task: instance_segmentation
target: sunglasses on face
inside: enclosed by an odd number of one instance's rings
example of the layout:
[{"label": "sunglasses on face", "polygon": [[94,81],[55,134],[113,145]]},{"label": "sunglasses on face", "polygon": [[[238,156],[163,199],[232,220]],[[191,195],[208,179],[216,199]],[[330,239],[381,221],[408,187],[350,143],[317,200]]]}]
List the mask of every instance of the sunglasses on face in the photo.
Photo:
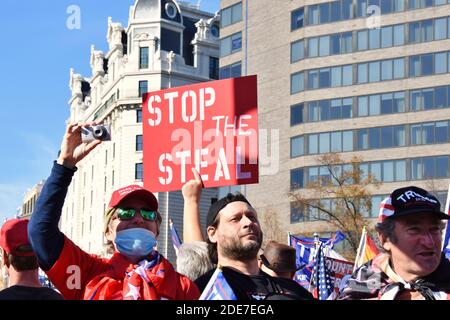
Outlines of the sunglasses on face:
[{"label": "sunglasses on face", "polygon": [[156,221],[156,217],[157,217],[156,211],[142,209],[138,210],[134,209],[129,209],[119,208],[117,213],[117,217],[121,220],[131,220],[136,214],[139,211],[144,220],[151,221]]}]

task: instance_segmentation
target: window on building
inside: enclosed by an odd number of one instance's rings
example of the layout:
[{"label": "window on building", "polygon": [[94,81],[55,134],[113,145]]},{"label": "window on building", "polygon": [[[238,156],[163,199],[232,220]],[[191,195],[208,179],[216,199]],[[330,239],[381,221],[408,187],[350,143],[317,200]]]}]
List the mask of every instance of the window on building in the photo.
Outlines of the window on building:
[{"label": "window on building", "polygon": [[308,24],[310,25],[314,25],[319,23],[319,10],[317,5],[312,5],[308,6]]},{"label": "window on building", "polygon": [[363,31],[358,31],[357,36],[357,43],[358,51],[368,50],[368,31],[366,30],[361,30]]},{"label": "window on building", "polygon": [[142,69],[147,69],[149,66],[149,48],[147,47],[140,47],[140,64],[139,68]]},{"label": "window on building", "polygon": [[351,65],[345,65],[347,66],[343,66],[342,70],[343,78],[343,86],[353,85],[353,66]]},{"label": "window on building", "polygon": [[304,91],[304,74],[305,73],[302,72],[298,73],[291,75],[291,94],[293,94]]},{"label": "window on building", "polygon": [[399,46],[404,45],[405,41],[405,31],[404,26],[402,23],[401,25],[397,25],[393,27],[393,34],[394,42],[394,46]]},{"label": "window on building", "polygon": [[142,97],[144,93],[147,93],[148,91],[148,81],[139,81],[139,97]]},{"label": "window on building", "polygon": [[393,75],[394,79],[400,79],[404,78],[405,74],[404,58],[393,59],[393,71],[394,69]]},{"label": "window on building", "polygon": [[308,39],[308,57],[312,58],[313,57],[317,57],[318,55],[318,43],[319,45],[318,39],[317,37],[313,37]]},{"label": "window on building", "polygon": [[358,64],[357,71],[358,75],[358,84],[367,83],[368,81],[368,64],[366,63],[360,63],[362,64]]},{"label": "window on building", "polygon": [[237,33],[229,36],[220,40],[220,49],[221,57],[227,56],[233,53],[240,51],[242,47],[242,34],[243,33],[239,32]]},{"label": "window on building", "polygon": [[296,10],[291,13],[291,31],[296,30],[304,27],[304,8],[301,8]]},{"label": "window on building", "polygon": [[353,0],[342,0],[342,19],[344,20],[348,20],[353,18]]},{"label": "window on building", "polygon": [[299,168],[297,169],[291,170],[291,190],[299,189],[304,187],[304,173],[303,168]]},{"label": "window on building", "polygon": [[443,53],[436,53],[435,56],[435,74],[447,73],[447,53],[445,52],[441,52]]},{"label": "window on building", "polygon": [[341,54],[350,53],[353,51],[353,45],[352,41],[353,37],[352,36],[352,32],[345,32],[347,33],[342,33],[341,42]]},{"label": "window on building", "polygon": [[319,88],[319,70],[310,70],[308,73],[308,89],[315,89]]},{"label": "window on building", "polygon": [[209,57],[209,78],[211,79],[218,80],[219,78],[219,58],[213,57]]},{"label": "window on building", "polygon": [[143,180],[143,164],[141,163],[136,163],[135,166],[135,179],[138,180]]},{"label": "window on building", "polygon": [[381,29],[381,47],[383,48],[392,47],[393,43],[393,30],[392,26],[386,26]]},{"label": "window on building", "polygon": [[301,41],[297,41],[291,44],[291,63],[304,59],[304,40],[299,40]]},{"label": "window on building", "polygon": [[376,62],[370,62],[369,65],[369,82],[379,82],[380,80],[380,62],[378,61],[374,61]]},{"label": "window on building", "polygon": [[326,56],[330,55],[330,37],[328,36],[323,36],[319,38],[319,56]]},{"label": "window on building", "polygon": [[338,1],[334,1],[330,3],[330,22],[334,22],[342,20],[341,19],[341,1],[339,0]]},{"label": "window on building", "polygon": [[136,151],[142,151],[143,149],[143,136],[141,135],[136,135]]},{"label": "window on building", "polygon": [[439,40],[446,39],[447,37],[447,18],[442,18],[438,19],[435,19],[434,22],[434,40]]},{"label": "window on building", "polygon": [[330,36],[331,42],[331,46],[330,50],[332,56],[333,55],[341,54],[341,44],[340,46],[341,38],[341,34],[335,34]]},{"label": "window on building", "polygon": [[142,109],[138,109],[137,111],[136,109],[136,122],[138,123],[142,123]]},{"label": "window on building", "polygon": [[380,29],[370,29],[369,32],[369,49],[375,49],[380,48],[380,33],[381,35]]},{"label": "window on building", "polygon": [[225,66],[221,68],[220,67],[219,75],[220,79],[224,79],[240,77],[241,75],[241,62],[239,62],[231,65]]},{"label": "window on building", "polygon": [[303,123],[303,120],[304,104],[302,103],[292,106],[291,107],[291,126],[292,126]]},{"label": "window on building", "polygon": [[226,8],[225,8],[221,10],[221,27],[225,27],[238,22],[242,20],[242,3],[239,3]]},{"label": "window on building", "polygon": [[319,16],[320,24],[322,24],[330,22],[330,3],[322,3],[320,4],[319,5]]},{"label": "window on building", "polygon": [[291,158],[295,158],[304,155],[304,137],[302,136],[299,136],[291,138]]}]

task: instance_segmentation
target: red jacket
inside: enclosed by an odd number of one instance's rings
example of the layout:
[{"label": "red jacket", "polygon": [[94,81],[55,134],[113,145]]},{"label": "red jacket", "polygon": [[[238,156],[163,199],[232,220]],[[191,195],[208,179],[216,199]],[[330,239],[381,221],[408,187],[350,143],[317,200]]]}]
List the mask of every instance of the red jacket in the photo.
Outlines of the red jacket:
[{"label": "red jacket", "polygon": [[[69,239],[65,237],[64,247],[57,261],[47,273],[50,280],[66,299],[74,300],[89,299],[95,296],[95,299],[109,299],[122,300],[123,281],[127,271],[131,270],[133,266],[126,257],[117,252],[109,259],[101,258],[96,255],[89,254],[83,251]],[[199,290],[195,284],[188,278],[176,272],[170,262],[161,256],[160,263],[150,271],[150,279],[152,283],[151,287],[155,289],[152,297],[173,300],[195,300],[199,298],[200,294]],[[108,283],[108,293],[99,295],[95,291],[99,284]],[[163,277],[160,276],[161,272],[165,273]]]}]

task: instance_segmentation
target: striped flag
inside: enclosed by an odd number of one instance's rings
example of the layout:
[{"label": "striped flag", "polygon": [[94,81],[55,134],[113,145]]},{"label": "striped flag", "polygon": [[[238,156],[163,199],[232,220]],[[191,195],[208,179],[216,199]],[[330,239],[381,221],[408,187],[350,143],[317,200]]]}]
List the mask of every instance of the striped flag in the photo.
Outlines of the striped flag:
[{"label": "striped flag", "polygon": [[320,242],[317,254],[316,263],[314,270],[314,287],[313,294],[316,299],[323,300],[333,300],[335,294],[334,286],[334,282],[331,277],[331,272],[325,262],[324,245]]},{"label": "striped flag", "polygon": [[201,295],[199,300],[238,300],[234,293],[232,289],[226,280],[220,267],[218,267],[215,271]]},{"label": "striped flag", "polygon": [[375,243],[371,237],[369,235],[366,230],[366,228],[364,225],[363,229],[359,246],[357,252],[354,267],[354,271],[362,265],[373,258],[380,253]]},{"label": "striped flag", "polygon": [[181,247],[182,242],[174,225],[172,219],[169,219],[169,223],[171,234],[172,241],[176,255],[178,256],[178,252],[180,245]]}]

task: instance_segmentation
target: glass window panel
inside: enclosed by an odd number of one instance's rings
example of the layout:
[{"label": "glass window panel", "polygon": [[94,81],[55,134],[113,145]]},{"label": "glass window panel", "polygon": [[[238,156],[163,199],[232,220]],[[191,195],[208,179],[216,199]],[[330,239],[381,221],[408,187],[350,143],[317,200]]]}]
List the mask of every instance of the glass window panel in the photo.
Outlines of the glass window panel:
[{"label": "glass window panel", "polygon": [[308,88],[311,89],[317,89],[319,86],[319,74],[318,76],[319,71],[317,70],[310,70],[308,76]]},{"label": "glass window panel", "polygon": [[372,198],[370,216],[372,218],[374,218],[378,217],[380,205],[382,201],[384,198],[380,196],[373,196]]},{"label": "glass window panel", "polygon": [[233,53],[240,50],[242,47],[242,35],[240,31],[239,33],[232,36],[231,37],[231,52],[233,52]]},{"label": "glass window panel", "polygon": [[[450,37],[450,17],[448,17],[447,26],[447,33],[449,39]],[[450,4],[450,0],[449,0],[449,4]]]},{"label": "glass window panel", "polygon": [[370,169],[371,173],[376,180],[381,181],[382,181],[382,167],[380,162],[372,162],[370,165]]},{"label": "glass window panel", "polygon": [[353,131],[349,130],[351,131],[344,131],[343,134],[343,151],[345,152],[349,151],[353,151]]},{"label": "glass window panel", "polygon": [[421,6],[421,2],[424,0],[408,0],[408,8],[411,9],[419,9]]},{"label": "glass window panel", "polygon": [[400,12],[405,10],[405,0],[394,0],[394,11],[396,12]]},{"label": "glass window panel", "polygon": [[381,97],[381,114],[391,114],[393,111],[393,94],[382,94]]},{"label": "glass window panel", "polygon": [[330,151],[330,133],[321,133],[319,136],[320,141],[319,142],[319,153],[329,153]]},{"label": "glass window panel", "polygon": [[333,34],[335,35],[331,35],[331,54],[333,55],[340,54],[341,52],[340,45],[340,41],[341,35],[339,34]]},{"label": "glass window panel", "polygon": [[436,87],[434,91],[435,95],[434,94],[435,99],[434,100],[434,104],[435,108],[442,108],[447,107],[447,87],[443,86],[445,87]]},{"label": "glass window panel", "polygon": [[435,170],[435,177],[438,178],[448,178],[449,176],[449,157],[447,156],[443,156],[441,157],[437,157],[435,158],[436,162]]},{"label": "glass window panel", "polygon": [[419,124],[417,125],[411,125],[411,144],[414,145],[418,145],[422,144],[422,132],[421,125]]},{"label": "glass window panel", "polygon": [[370,128],[369,131],[369,148],[372,149],[380,148],[381,145],[380,140],[380,128]]},{"label": "glass window panel", "polygon": [[320,116],[320,120],[322,121],[329,120],[330,116],[329,117],[330,111],[330,105],[329,100],[321,100],[320,102],[319,100]]},{"label": "glass window panel", "polygon": [[392,161],[384,161],[383,164],[383,181],[386,182],[393,182],[394,180],[394,162]]},{"label": "glass window panel", "polygon": [[358,82],[359,84],[363,83],[367,83],[368,79],[368,64],[366,63],[361,63],[363,64],[358,64]]},{"label": "glass window panel", "polygon": [[397,46],[404,45],[405,41],[405,35],[404,26],[402,23],[401,25],[397,25],[393,27],[394,42],[394,46]]},{"label": "glass window panel", "polygon": [[393,0],[381,0],[380,2],[381,10],[381,14],[385,14],[390,13],[393,11]]},{"label": "glass window panel", "polygon": [[308,148],[308,154],[317,154],[318,152],[318,135],[316,134],[311,134],[313,135],[309,135]]},{"label": "glass window panel", "polygon": [[382,40],[381,43],[381,47],[383,48],[392,47],[393,41],[392,33],[393,31],[392,25],[387,27],[383,27],[381,33]]},{"label": "glass window panel", "polygon": [[312,102],[308,103],[308,111],[309,117],[308,117],[310,122],[317,121],[319,121],[319,107],[318,102]]},{"label": "glass window panel", "polygon": [[447,72],[447,53],[445,52],[441,52],[443,53],[436,53],[435,56],[435,72],[436,74],[445,73]]},{"label": "glass window panel", "polygon": [[368,114],[368,97],[366,96],[361,96],[363,97],[358,97],[358,115],[359,117],[363,116],[367,116]]},{"label": "glass window panel", "polygon": [[299,73],[293,74],[291,77],[291,93],[293,94],[299,92],[304,91],[304,76],[303,72],[301,72]]},{"label": "glass window panel", "polygon": [[319,55],[322,56],[328,56],[330,53],[330,37],[328,36],[321,36],[319,40]]},{"label": "glass window panel", "polygon": [[361,181],[363,181],[368,178],[369,170],[369,164],[367,163],[363,163],[359,166],[361,174],[360,175]]},{"label": "glass window panel", "polygon": [[228,55],[231,53],[231,37],[226,37],[220,41],[220,47],[221,57]]},{"label": "glass window panel", "polygon": [[358,50],[360,51],[367,50],[368,48],[368,34],[367,30],[362,30],[364,31],[358,31],[357,37],[358,43]]},{"label": "glass window panel", "polygon": [[[220,68],[220,76],[219,74],[220,79],[226,79],[230,78],[230,73],[231,69],[228,65],[227,67]],[[292,76],[291,79],[292,81]],[[292,86],[292,83],[291,84]]]},{"label": "glass window panel", "polygon": [[433,20],[429,19],[431,20],[428,20],[422,21],[422,41],[426,42],[433,41]]},{"label": "glass window panel", "polygon": [[[234,5],[232,8],[232,22],[235,23],[242,20],[242,3],[241,3]],[[301,10],[302,9],[298,10],[301,11]]]},{"label": "glass window panel", "polygon": [[331,108],[330,115],[330,119],[341,119],[342,101],[341,99],[335,99],[331,101]]},{"label": "glass window panel", "polygon": [[294,62],[304,59],[304,41],[302,40],[291,44],[291,62]]},{"label": "glass window panel", "polygon": [[353,99],[351,98],[345,98],[344,100],[343,98],[342,109],[342,118],[344,119],[351,118],[352,116],[352,111]]},{"label": "glass window panel", "polygon": [[394,146],[398,147],[407,145],[406,144],[406,139],[405,126],[401,125],[402,126],[395,126],[394,129]]},{"label": "glass window panel", "polygon": [[353,18],[353,0],[342,0],[342,20],[347,20]]},{"label": "glass window panel", "polygon": [[291,126],[292,126],[303,123],[303,117],[304,105],[303,103],[301,104],[295,105],[291,107]]},{"label": "glass window panel", "polygon": [[341,20],[341,1],[335,1],[330,3],[330,10],[331,12],[330,21],[333,22]]},{"label": "glass window panel", "polygon": [[378,61],[374,62],[370,62],[369,65],[369,82],[376,82],[380,81],[380,62]]},{"label": "glass window panel", "polygon": [[319,174],[319,168],[317,167],[312,167],[308,169],[308,182],[313,182],[317,181]]},{"label": "glass window panel", "polygon": [[297,30],[295,29],[303,28],[304,24],[304,8],[299,8],[301,9],[296,10],[291,13],[291,30]]},{"label": "glass window panel", "polygon": [[421,90],[414,90],[416,91],[411,91],[410,96],[410,102],[412,110],[415,111],[422,110],[423,108],[423,103]]},{"label": "glass window panel", "polygon": [[331,152],[341,152],[342,150],[342,133],[340,132],[332,132],[331,135]]},{"label": "glass window panel", "polygon": [[232,65],[231,66],[231,77],[233,78],[240,77],[241,75],[241,64],[240,62]]},{"label": "glass window panel", "polygon": [[399,79],[404,78],[405,72],[404,62],[404,58],[398,58],[400,59],[396,59],[393,61],[394,69],[394,79]]},{"label": "glass window panel", "polygon": [[405,181],[406,179],[406,161],[404,160],[397,160],[399,161],[395,161],[395,181]]},{"label": "glass window panel", "polygon": [[434,93],[434,89],[423,89],[422,92],[423,106],[425,111],[426,110],[433,109],[434,107],[433,99]]},{"label": "glass window panel", "polygon": [[447,37],[447,18],[441,18],[439,19],[435,19],[434,22],[434,38],[435,40],[439,40],[446,39]]},{"label": "glass window panel", "polygon": [[409,69],[410,77],[414,77],[422,75],[421,74],[421,69],[420,64],[421,66],[420,60],[420,56],[413,56],[409,58]]},{"label": "glass window panel", "polygon": [[364,150],[369,148],[369,138],[368,129],[360,129],[357,131],[358,137],[357,136],[358,149],[360,150]]},{"label": "glass window panel", "polygon": [[432,144],[435,142],[434,133],[434,123],[427,123],[422,125],[422,140],[423,144]]},{"label": "glass window panel", "polygon": [[231,15],[232,11],[231,8],[227,8],[221,11],[221,26],[223,27],[227,26],[231,24]]},{"label": "glass window panel", "polygon": [[352,32],[347,32],[342,34],[342,45],[341,43],[342,54],[346,53],[350,53],[353,51],[352,36]]},{"label": "glass window panel", "polygon": [[295,137],[291,139],[291,158],[296,158],[294,157],[302,156],[304,153],[304,137],[302,136],[298,137]]},{"label": "glass window panel", "polygon": [[411,164],[411,176],[412,180],[419,180],[423,178],[423,167],[421,159],[412,159]]},{"label": "glass window panel", "polygon": [[444,143],[448,142],[448,121],[439,121],[441,122],[436,122],[435,127],[435,139],[436,143]]},{"label": "glass window panel", "polygon": [[405,93],[403,92],[398,92],[394,94],[393,107],[393,111],[394,113],[405,112]]},{"label": "glass window panel", "polygon": [[393,127],[384,127],[382,128],[381,129],[381,147],[384,148],[389,148],[393,146]]},{"label": "glass window panel", "polygon": [[446,4],[447,2],[447,0],[435,0],[435,4],[436,6]]},{"label": "glass window panel", "polygon": [[381,67],[382,71],[381,80],[383,81],[392,79],[393,73],[392,67],[393,61],[391,60],[385,60],[381,62]]},{"label": "glass window panel", "polygon": [[317,57],[318,55],[318,39],[317,37],[313,37],[308,39],[308,56],[311,57]]},{"label": "glass window panel", "polygon": [[343,66],[342,70],[343,74],[343,86],[353,85],[353,66],[351,65],[345,65],[347,66]]},{"label": "glass window panel", "polygon": [[380,47],[380,29],[370,29],[369,32],[369,49],[376,49]]},{"label": "glass window panel", "polygon": [[340,66],[338,67],[333,67],[331,70],[331,86],[334,87],[338,87],[342,86],[342,79],[341,68]]},{"label": "glass window panel", "polygon": [[328,23],[330,20],[330,16],[329,3],[321,3],[323,4],[319,4],[319,14],[320,22],[321,24]]},{"label": "glass window panel", "polygon": [[421,55],[421,66],[422,76],[430,75],[434,73],[433,70],[433,59],[434,55],[432,54]]},{"label": "glass window panel", "polygon": [[310,5],[312,6],[308,6],[308,24],[310,25],[314,25],[319,23],[319,11],[317,5]]},{"label": "glass window panel", "polygon": [[423,168],[424,177],[425,179],[434,178],[435,176],[435,159],[432,157],[422,158]]},{"label": "glass window panel", "polygon": [[379,115],[380,113],[380,95],[371,95],[369,99],[369,114],[372,115]]},{"label": "glass window panel", "polygon": [[326,88],[330,87],[330,69],[328,68],[322,68],[324,69],[320,69],[319,78],[319,88]]},{"label": "glass window panel", "polygon": [[356,10],[357,17],[366,17],[367,13],[367,0],[357,0],[357,12]]},{"label": "glass window panel", "polygon": [[291,190],[292,190],[305,187],[304,186],[303,181],[303,169],[294,169],[296,170],[291,170]]},{"label": "glass window panel", "polygon": [[420,30],[421,30],[420,26],[420,22],[411,22],[413,23],[409,23],[409,43],[417,43],[421,41],[421,39],[420,34],[421,34]]}]

